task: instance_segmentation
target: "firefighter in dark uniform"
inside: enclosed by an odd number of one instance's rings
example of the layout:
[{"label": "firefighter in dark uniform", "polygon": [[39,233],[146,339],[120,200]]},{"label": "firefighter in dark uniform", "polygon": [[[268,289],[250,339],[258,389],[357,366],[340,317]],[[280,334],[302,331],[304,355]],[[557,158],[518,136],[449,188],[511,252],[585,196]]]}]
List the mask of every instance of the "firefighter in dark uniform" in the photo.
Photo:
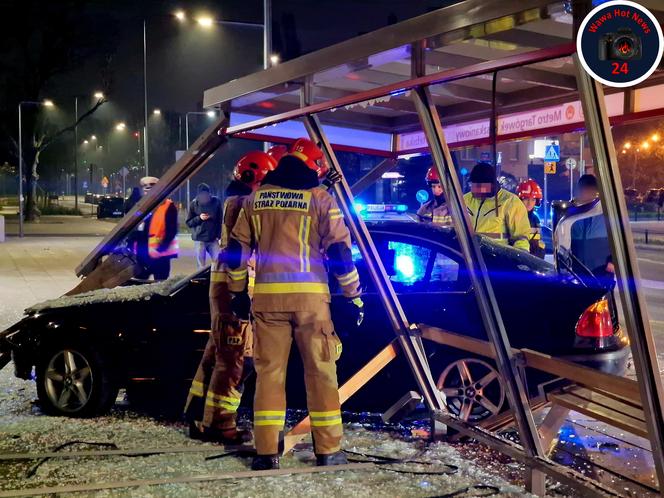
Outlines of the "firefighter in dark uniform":
[{"label": "firefighter in dark uniform", "polygon": [[528,212],[528,218],[531,229],[529,240],[531,254],[541,258],[545,258],[545,246],[541,236],[541,225],[540,220],[534,210],[534,208],[540,205],[543,197],[541,188],[535,180],[529,179],[520,183],[517,188],[517,194],[525,206]]}]

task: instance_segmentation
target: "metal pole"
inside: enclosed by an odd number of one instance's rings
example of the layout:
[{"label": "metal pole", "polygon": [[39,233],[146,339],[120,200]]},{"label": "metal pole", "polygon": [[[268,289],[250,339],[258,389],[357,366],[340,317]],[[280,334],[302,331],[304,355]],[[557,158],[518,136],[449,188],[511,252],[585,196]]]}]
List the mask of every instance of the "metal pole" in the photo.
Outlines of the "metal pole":
[{"label": "metal pole", "polygon": [[[190,149],[189,148],[189,128],[188,119],[190,113],[185,113],[185,134],[186,150]],[[186,185],[186,209],[190,208],[189,207],[190,199],[190,180],[191,179],[187,178]]]},{"label": "metal pole", "polygon": [[22,138],[22,122],[21,103],[18,104],[18,121],[19,133],[18,137],[19,141],[19,149],[18,153],[19,157],[19,167],[18,169],[19,181],[19,238],[24,238],[24,220],[23,197],[23,161]]},{"label": "metal pole", "polygon": [[543,194],[544,200],[543,205],[544,209],[543,218],[543,222],[544,226],[548,226],[548,206],[547,208],[548,200],[548,175],[546,171],[546,165],[543,168],[544,177],[543,182]]},{"label": "metal pole", "polygon": [[74,138],[74,180],[75,184],[74,189],[74,206],[75,210],[78,210],[78,167],[77,160],[78,138],[77,128],[78,118],[78,98],[76,95],[75,100],[75,115]]},{"label": "metal pole", "polygon": [[264,14],[263,37],[263,43],[264,59],[263,63],[264,69],[268,69],[270,66],[270,56],[272,52],[272,23],[271,0],[263,0]]},{"label": "metal pole", "polygon": [[149,176],[148,131],[148,114],[147,91],[147,64],[146,21],[143,19],[143,66],[144,100],[144,164],[145,176]]},{"label": "metal pole", "polygon": [[585,174],[585,162],[583,158],[584,157],[585,141],[585,137],[584,133],[581,133],[580,140],[580,151],[579,172],[579,177]]},{"label": "metal pole", "polygon": [[459,244],[466,263],[466,271],[470,278],[485,329],[495,351],[498,369],[501,377],[505,382],[509,403],[518,427],[522,446],[530,457],[544,456],[528,400],[527,389],[518,369],[491,284],[483,256],[467,215],[462,191],[456,175],[450,151],[444,137],[440,117],[427,88],[419,87],[411,94],[422,125],[435,164],[450,207]]},{"label": "metal pole", "polygon": [[628,217],[617,158],[604,98],[602,84],[593,80],[581,67],[578,56],[574,54],[573,58],[577,73],[578,87],[593,155],[595,168],[599,178],[600,194],[609,237],[626,326],[630,341],[645,420],[659,484],[660,494],[664,495],[664,392],[658,366],[658,362],[646,304],[641,288],[641,278]]}]

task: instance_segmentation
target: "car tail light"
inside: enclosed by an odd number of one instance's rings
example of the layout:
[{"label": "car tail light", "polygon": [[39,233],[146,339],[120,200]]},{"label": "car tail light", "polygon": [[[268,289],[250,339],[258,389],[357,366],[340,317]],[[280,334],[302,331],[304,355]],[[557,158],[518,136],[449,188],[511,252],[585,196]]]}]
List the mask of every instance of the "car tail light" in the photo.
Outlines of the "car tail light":
[{"label": "car tail light", "polygon": [[607,299],[603,298],[590,306],[583,312],[576,325],[576,335],[582,337],[597,338],[608,337],[614,335],[614,330],[609,303]]}]

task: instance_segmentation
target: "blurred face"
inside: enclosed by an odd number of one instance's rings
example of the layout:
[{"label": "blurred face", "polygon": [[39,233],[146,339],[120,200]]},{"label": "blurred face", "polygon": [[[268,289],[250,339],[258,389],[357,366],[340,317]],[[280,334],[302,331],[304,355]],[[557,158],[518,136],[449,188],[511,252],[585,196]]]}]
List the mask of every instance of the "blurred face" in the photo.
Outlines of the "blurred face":
[{"label": "blurred face", "polygon": [[142,185],[142,195],[145,196],[148,194],[151,189],[155,184],[153,183],[149,183]]},{"label": "blurred face", "polygon": [[474,197],[490,197],[492,194],[493,184],[489,183],[471,183],[471,191]]},{"label": "blurred face", "polygon": [[597,189],[593,187],[584,187],[580,189],[579,188],[578,199],[581,203],[586,203],[591,201],[598,197],[599,193]]},{"label": "blurred face", "polygon": [[536,205],[536,199],[532,198],[527,198],[522,200],[525,206],[529,212],[533,210]]},{"label": "blurred face", "polygon": [[431,183],[431,190],[433,195],[437,197],[443,194],[443,190],[441,184],[439,183]]},{"label": "blurred face", "polygon": [[204,192],[199,192],[197,196],[200,203],[205,204],[207,204],[210,200],[211,196],[209,192],[203,191]]}]

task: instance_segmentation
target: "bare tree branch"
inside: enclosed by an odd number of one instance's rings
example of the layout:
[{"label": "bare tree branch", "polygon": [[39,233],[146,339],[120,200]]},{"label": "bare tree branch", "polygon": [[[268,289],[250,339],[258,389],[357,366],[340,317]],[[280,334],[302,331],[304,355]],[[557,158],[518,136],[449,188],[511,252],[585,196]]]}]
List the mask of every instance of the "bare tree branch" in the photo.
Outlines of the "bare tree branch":
[{"label": "bare tree branch", "polygon": [[76,122],[69,126],[60,130],[53,135],[47,139],[44,137],[39,146],[36,146],[36,149],[40,152],[44,150],[53,143],[57,141],[60,137],[69,132],[73,132],[76,127],[84,120],[89,116],[93,114],[97,109],[108,101],[104,98],[100,98],[96,103],[96,104],[78,118]]}]

